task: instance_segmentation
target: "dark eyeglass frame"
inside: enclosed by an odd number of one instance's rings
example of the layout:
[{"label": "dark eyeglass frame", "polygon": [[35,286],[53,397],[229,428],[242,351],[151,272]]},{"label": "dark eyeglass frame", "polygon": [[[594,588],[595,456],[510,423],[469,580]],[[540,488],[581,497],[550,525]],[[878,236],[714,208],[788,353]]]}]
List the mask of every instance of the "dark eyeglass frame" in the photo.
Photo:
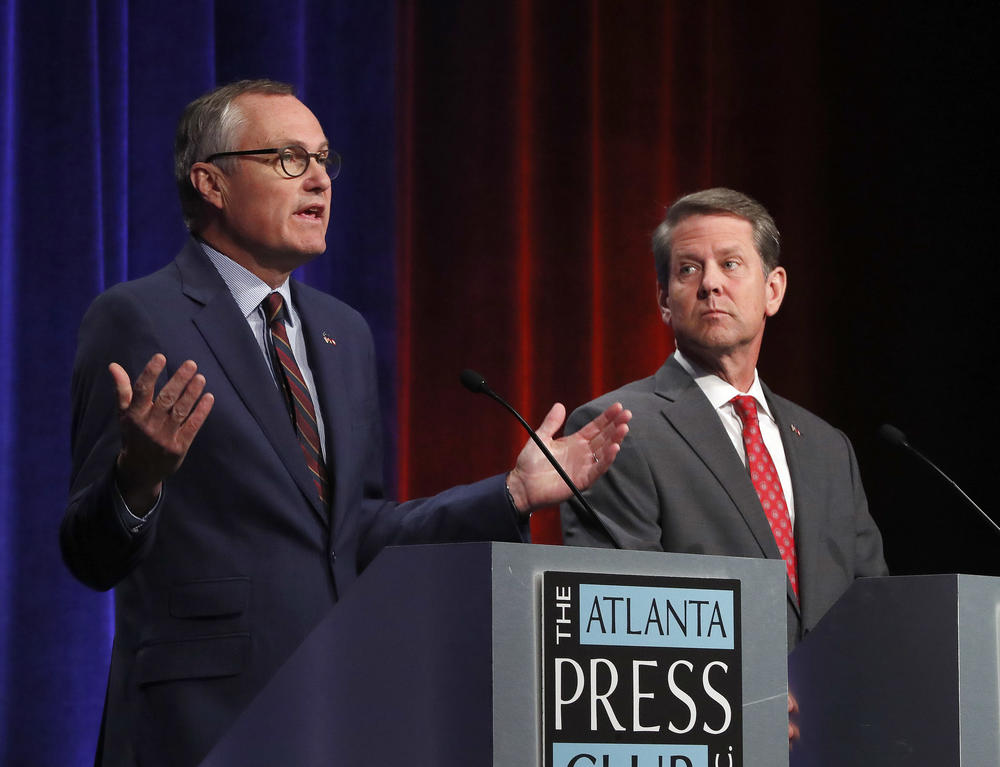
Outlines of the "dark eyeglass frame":
[{"label": "dark eyeglass frame", "polygon": [[[335,150],[327,149],[311,153],[307,151],[301,145],[290,145],[286,146],[249,150],[230,151],[215,153],[206,158],[205,162],[212,162],[219,157],[273,154],[277,154],[283,171],[291,178],[296,178],[305,174],[309,166],[309,159],[315,160],[317,164],[325,168],[331,180],[336,179],[341,169],[341,157]],[[285,163],[285,151],[292,151],[300,154],[304,153],[307,159],[305,165],[299,173],[291,173]]]}]

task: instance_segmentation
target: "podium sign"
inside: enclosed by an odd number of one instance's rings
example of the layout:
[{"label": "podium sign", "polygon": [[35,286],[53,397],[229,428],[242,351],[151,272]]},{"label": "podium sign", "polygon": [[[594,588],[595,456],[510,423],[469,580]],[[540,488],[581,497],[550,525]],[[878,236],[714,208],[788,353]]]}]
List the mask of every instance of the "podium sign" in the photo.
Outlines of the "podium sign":
[{"label": "podium sign", "polygon": [[742,679],[740,613],[740,584],[739,580],[617,575],[573,572],[545,572],[543,580],[543,698],[545,767],[581,767],[585,765],[617,764],[656,767],[707,767],[722,757],[721,763],[742,766]]}]

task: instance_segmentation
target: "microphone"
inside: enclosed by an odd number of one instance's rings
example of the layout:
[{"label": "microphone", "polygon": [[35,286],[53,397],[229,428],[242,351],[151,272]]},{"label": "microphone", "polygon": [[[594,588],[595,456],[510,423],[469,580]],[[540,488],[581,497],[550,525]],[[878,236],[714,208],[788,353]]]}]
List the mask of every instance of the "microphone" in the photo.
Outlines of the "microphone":
[{"label": "microphone", "polygon": [[596,512],[545,445],[535,431],[518,412],[517,410],[491,389],[482,375],[470,369],[464,369],[460,375],[460,380],[463,386],[473,393],[483,393],[496,401],[512,414],[521,424],[549,462],[570,489],[591,522],[597,525],[607,535],[609,540],[614,541],[607,528]]},{"label": "microphone", "polygon": [[958,484],[933,462],[910,444],[902,431],[896,427],[889,424],[882,424],[878,430],[879,435],[889,443],[906,450],[919,458],[950,484],[966,501],[974,509],[1000,534],[1000,526],[977,504],[961,489]]}]

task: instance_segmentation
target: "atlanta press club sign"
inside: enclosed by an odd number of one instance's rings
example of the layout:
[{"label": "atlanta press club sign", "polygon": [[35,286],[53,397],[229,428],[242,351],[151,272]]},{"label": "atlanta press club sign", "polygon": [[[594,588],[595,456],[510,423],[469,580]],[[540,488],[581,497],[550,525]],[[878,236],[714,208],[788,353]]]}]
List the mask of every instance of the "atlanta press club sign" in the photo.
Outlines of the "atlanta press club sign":
[{"label": "atlanta press club sign", "polygon": [[740,623],[740,584],[738,580],[548,572],[543,574],[543,694],[546,767],[742,767],[742,680]]}]

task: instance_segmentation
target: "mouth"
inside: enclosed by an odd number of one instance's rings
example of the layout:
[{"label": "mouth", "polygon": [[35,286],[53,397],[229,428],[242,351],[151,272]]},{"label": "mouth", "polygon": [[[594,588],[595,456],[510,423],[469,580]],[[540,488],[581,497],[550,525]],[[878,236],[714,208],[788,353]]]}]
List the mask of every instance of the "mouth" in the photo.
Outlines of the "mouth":
[{"label": "mouth", "polygon": [[325,208],[323,205],[315,204],[303,208],[295,212],[294,214],[297,218],[319,222],[323,221],[325,212]]}]

